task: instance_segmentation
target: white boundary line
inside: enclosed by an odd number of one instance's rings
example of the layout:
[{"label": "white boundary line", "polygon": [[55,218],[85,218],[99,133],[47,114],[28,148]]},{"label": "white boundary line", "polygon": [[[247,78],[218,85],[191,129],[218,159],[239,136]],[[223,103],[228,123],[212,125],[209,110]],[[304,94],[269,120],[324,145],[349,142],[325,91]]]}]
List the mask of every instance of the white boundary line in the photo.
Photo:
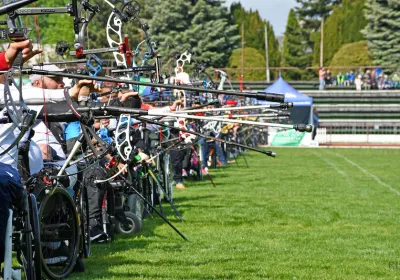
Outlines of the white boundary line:
[{"label": "white boundary line", "polygon": [[316,153],[313,154],[315,155],[325,162],[326,164],[330,166],[338,173],[343,176],[347,178],[348,177],[347,173],[343,171],[339,168],[332,162],[320,155]]},{"label": "white boundary line", "polygon": [[382,181],[375,175],[371,173],[370,173],[364,169],[356,163],[350,160],[346,157],[337,153],[335,153],[336,156],[341,157],[345,160],[352,165],[356,167],[365,174],[371,177],[377,182],[381,185],[387,188],[396,194],[400,196],[400,191],[397,190],[388,184],[387,184]]}]

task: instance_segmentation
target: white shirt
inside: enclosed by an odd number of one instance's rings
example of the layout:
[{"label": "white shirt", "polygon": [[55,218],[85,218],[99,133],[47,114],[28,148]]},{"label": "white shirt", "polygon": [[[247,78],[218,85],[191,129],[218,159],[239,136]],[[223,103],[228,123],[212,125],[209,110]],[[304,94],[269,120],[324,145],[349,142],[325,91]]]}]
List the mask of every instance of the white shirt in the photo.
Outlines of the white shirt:
[{"label": "white shirt", "polygon": [[35,133],[31,140],[36,143],[39,144],[46,144],[56,151],[58,157],[65,159],[66,157],[61,145],[57,140],[53,134],[41,120],[36,120],[32,128],[35,132]]},{"label": "white shirt", "polygon": [[[40,102],[46,101],[46,103],[56,103],[65,101],[64,93],[63,89],[52,90],[37,88],[30,85],[22,88],[23,97],[25,101]],[[6,124],[0,124],[0,153],[9,147],[18,136],[21,131],[12,123],[8,123]],[[44,164],[41,155],[37,151],[37,145],[31,145],[29,154],[31,166],[31,173]],[[0,156],[0,162],[11,165],[14,168],[18,170],[18,150],[16,146],[7,153]],[[19,92],[15,87],[11,87],[11,94],[14,101],[19,101]],[[4,85],[0,83],[0,103],[4,103]],[[43,106],[39,105],[40,106],[27,106],[31,109],[40,112]],[[6,112],[5,108],[0,114],[1,118]]]},{"label": "white shirt", "polygon": [[[23,100],[38,103],[44,103],[44,99],[48,103],[56,103],[65,102],[64,89],[55,89],[53,90],[49,89],[45,89],[34,87],[31,84],[23,86],[22,90]],[[14,101],[19,101],[19,92],[15,87],[11,87],[11,94]],[[0,103],[4,105],[4,85],[0,83]],[[34,108],[41,108],[44,106],[29,106],[33,111],[37,109]],[[36,110],[38,111],[38,112],[41,110]]]},{"label": "white shirt", "polygon": [[[18,136],[20,132],[20,130],[12,123],[8,123],[6,124],[0,124],[0,154],[6,150],[14,141]],[[17,166],[18,162],[18,151],[16,146],[13,148],[7,153],[3,155],[0,155],[0,162],[9,165],[18,170]],[[3,111],[1,114],[3,115]]]}]

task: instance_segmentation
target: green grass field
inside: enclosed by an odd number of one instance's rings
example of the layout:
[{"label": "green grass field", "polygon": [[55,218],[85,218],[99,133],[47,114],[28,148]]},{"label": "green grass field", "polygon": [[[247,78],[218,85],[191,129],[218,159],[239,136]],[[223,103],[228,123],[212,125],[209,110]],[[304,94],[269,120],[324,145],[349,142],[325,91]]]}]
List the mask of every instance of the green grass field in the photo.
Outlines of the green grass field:
[{"label": "green grass field", "polygon": [[175,204],[186,221],[180,224],[167,206],[170,220],[188,237],[188,242],[183,241],[171,228],[156,217],[145,220],[142,233],[138,236],[118,236],[114,243],[93,246],[91,257],[86,260],[87,272],[82,274],[72,274],[72,279],[316,279],[400,279],[400,150],[382,149],[273,149],[279,154],[275,159],[252,153],[245,154],[251,168],[246,168],[243,158],[239,158],[239,167],[232,163],[229,167],[210,171],[216,184],[216,189],[206,180],[199,182],[188,182],[186,190],[175,191]]}]

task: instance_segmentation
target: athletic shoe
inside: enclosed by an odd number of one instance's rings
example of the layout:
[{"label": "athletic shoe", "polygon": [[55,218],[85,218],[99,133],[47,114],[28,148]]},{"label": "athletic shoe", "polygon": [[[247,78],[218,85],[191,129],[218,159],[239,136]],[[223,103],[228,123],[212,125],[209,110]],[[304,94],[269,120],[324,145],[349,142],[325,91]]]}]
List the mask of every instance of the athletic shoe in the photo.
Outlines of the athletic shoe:
[{"label": "athletic shoe", "polygon": [[185,169],[182,169],[182,177],[188,177],[188,175]]},{"label": "athletic shoe", "polygon": [[208,175],[208,168],[202,168],[202,175]]},{"label": "athletic shoe", "polygon": [[100,226],[95,226],[90,229],[90,241],[92,242],[96,242],[101,243],[107,240],[107,235],[102,229]]},{"label": "athletic shoe", "polygon": [[185,189],[185,185],[184,187],[183,183],[177,183],[176,186],[177,189]]},{"label": "athletic shoe", "polygon": [[189,171],[190,176],[197,176],[197,172],[195,170],[191,169],[190,168],[190,173]]}]

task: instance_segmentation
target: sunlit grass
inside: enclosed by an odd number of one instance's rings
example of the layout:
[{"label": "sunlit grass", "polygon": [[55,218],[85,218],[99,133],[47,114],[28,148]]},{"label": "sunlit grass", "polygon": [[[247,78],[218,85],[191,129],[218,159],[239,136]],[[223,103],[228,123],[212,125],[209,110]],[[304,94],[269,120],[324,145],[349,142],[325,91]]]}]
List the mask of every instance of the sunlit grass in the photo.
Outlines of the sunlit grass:
[{"label": "sunlit grass", "polygon": [[168,205],[163,205],[170,220],[190,241],[184,241],[171,228],[156,217],[145,220],[142,233],[138,236],[118,236],[114,243],[93,246],[92,256],[85,261],[87,269],[85,273],[72,275],[74,279],[318,279],[400,279],[400,150],[338,149],[276,149],[278,156],[274,159],[252,153],[246,155],[250,168],[246,168],[243,157],[239,159],[239,168],[234,164],[226,168],[211,171],[216,187],[215,189],[207,179],[201,182],[188,181],[186,190],[175,191],[175,203],[186,222],[180,224]]}]

